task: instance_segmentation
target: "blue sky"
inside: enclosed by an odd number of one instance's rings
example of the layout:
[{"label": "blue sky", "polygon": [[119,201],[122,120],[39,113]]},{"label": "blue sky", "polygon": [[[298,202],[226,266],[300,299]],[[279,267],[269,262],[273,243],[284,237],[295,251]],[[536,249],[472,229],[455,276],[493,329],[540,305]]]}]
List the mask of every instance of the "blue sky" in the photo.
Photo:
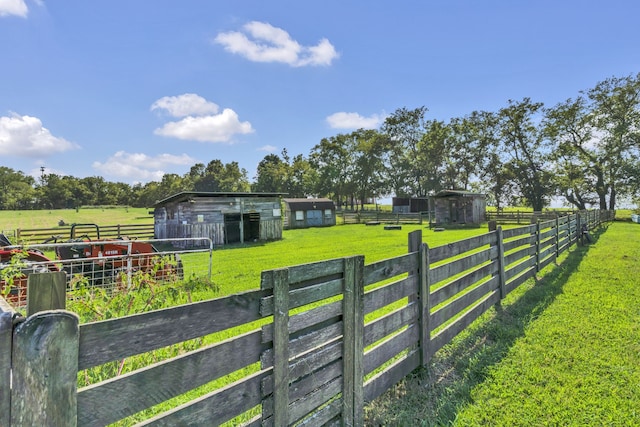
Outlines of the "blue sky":
[{"label": "blue sky", "polygon": [[172,1],[0,0],[0,164],[39,177],[41,165],[46,172],[82,177],[99,175],[110,181],[134,183],[160,179],[163,173],[185,174],[194,163],[219,159],[225,162],[237,161],[254,179],[257,163],[269,153],[307,154],[321,139],[360,128],[377,128],[387,115],[399,108],[428,107],[427,119],[447,120],[479,110],[494,111],[526,96],[550,107],[611,76],[624,76],[640,72],[640,3],[635,0],[585,1],[442,0],[350,1],[228,1],[192,0]]}]

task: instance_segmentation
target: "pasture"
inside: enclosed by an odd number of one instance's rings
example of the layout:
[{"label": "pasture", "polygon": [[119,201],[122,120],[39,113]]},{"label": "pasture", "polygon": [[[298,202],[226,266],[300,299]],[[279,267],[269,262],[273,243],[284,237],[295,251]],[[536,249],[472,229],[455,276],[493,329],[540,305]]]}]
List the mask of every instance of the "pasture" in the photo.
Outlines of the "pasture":
[{"label": "pasture", "polygon": [[[492,424],[496,425],[531,424],[550,411],[549,405],[562,403],[549,398],[545,413],[526,412],[515,418],[510,414],[515,410],[502,411],[502,404],[492,406],[492,400],[501,401],[505,396],[513,398],[513,405],[521,405],[521,394],[510,395],[508,391],[518,387],[504,379],[518,382],[532,371],[533,385],[522,390],[527,396],[535,393],[548,394],[544,387],[551,382],[545,375],[558,375],[562,392],[565,384],[574,379],[572,375],[575,359],[559,374],[548,369],[550,362],[564,350],[555,342],[560,333],[575,333],[585,323],[581,321],[588,309],[571,310],[552,316],[555,322],[545,324],[541,331],[554,331],[547,338],[529,341],[534,344],[512,359],[517,372],[495,377],[499,385],[492,390],[495,371],[517,346],[532,325],[545,315],[559,298],[563,287],[574,274],[607,234],[596,233],[596,245],[579,247],[562,256],[560,268],[551,266],[540,272],[541,281],[529,280],[438,353],[427,368],[416,371],[367,409],[367,425],[400,425],[410,424],[439,425],[458,422],[465,425]],[[407,254],[407,232],[421,228],[424,242],[433,247],[485,233],[487,228],[449,230],[442,232],[433,232],[423,225],[403,225],[402,230],[385,230],[380,226],[356,225],[323,229],[293,230],[285,232],[283,241],[232,246],[214,251],[214,287],[200,289],[197,300],[258,288],[262,270],[359,254],[366,255],[367,263]],[[632,364],[627,365],[629,350],[623,339],[621,352],[615,351],[610,363],[596,366],[597,376],[587,382],[606,377],[594,394],[582,396],[591,405],[599,405],[599,393],[609,386],[617,390],[622,388],[617,382],[637,384],[637,372],[628,366],[637,366],[637,351]],[[607,274],[617,280],[633,280],[638,270],[627,271],[629,262],[637,264],[637,249],[629,256],[623,236],[615,246],[608,247],[594,262],[592,271],[588,269],[587,282],[604,279],[598,273],[598,263],[606,253],[621,253],[611,261],[614,271]],[[615,299],[607,298],[600,311],[609,311],[609,316],[595,316],[614,333],[637,342],[637,331],[628,329],[630,317],[613,325],[624,289]],[[639,400],[634,390],[627,392],[615,392],[614,397],[623,394],[632,404],[615,409],[619,419],[630,420],[628,408]],[[564,407],[547,420],[551,423],[570,421],[577,415]],[[586,415],[592,420],[606,421],[602,413],[611,411],[610,402]],[[591,346],[590,334],[578,333],[582,340],[572,347],[571,357],[583,346]],[[86,371],[78,377],[79,384],[91,385],[93,375]],[[602,356],[603,346],[583,357],[587,362]],[[127,365],[114,363],[114,372],[124,373],[134,360],[128,359]],[[529,358],[526,372],[517,370],[525,355]],[[569,315],[575,324],[569,329],[562,322]],[[624,229],[621,234],[626,237],[639,229]],[[571,297],[584,299],[582,292],[573,290]],[[566,304],[571,308],[580,306],[575,300]],[[599,333],[593,335],[605,338],[605,342],[613,342]],[[587,290],[595,288],[591,283],[586,285]],[[545,355],[546,345],[550,350],[550,356]],[[621,375],[606,376],[614,371]],[[632,307],[632,313],[637,313],[637,307]],[[485,396],[488,404],[483,407]],[[590,300],[599,300],[595,295]]]},{"label": "pasture", "polygon": [[[193,300],[200,300],[259,288],[261,271],[282,267],[354,255],[365,255],[368,263],[401,255],[407,253],[407,234],[420,228],[423,233],[423,240],[431,247],[470,237],[487,232],[487,228],[458,228],[435,233],[424,224],[404,224],[401,230],[384,230],[383,225],[373,226],[355,225],[321,228],[283,230],[283,240],[277,241],[239,244],[216,248],[213,255],[212,274],[211,278],[216,290],[208,287],[203,291],[194,291]],[[94,223],[101,225],[153,223],[153,219],[145,208],[82,208],[78,210],[0,211],[0,230],[14,230],[20,228],[47,228],[57,226],[58,219],[63,219],[67,223]],[[206,271],[205,265],[209,262],[208,254],[191,254],[183,257],[186,266],[192,265],[196,271]]]},{"label": "pasture", "polygon": [[372,425],[462,425],[466,426],[595,425],[636,425],[640,412],[640,368],[640,313],[640,225],[628,222],[613,222],[605,232],[596,233],[596,244],[576,247],[563,256],[560,266],[549,266],[539,281],[530,280],[512,293],[498,306],[490,310],[437,354],[426,369],[419,369],[396,385],[367,408],[367,424]]}]

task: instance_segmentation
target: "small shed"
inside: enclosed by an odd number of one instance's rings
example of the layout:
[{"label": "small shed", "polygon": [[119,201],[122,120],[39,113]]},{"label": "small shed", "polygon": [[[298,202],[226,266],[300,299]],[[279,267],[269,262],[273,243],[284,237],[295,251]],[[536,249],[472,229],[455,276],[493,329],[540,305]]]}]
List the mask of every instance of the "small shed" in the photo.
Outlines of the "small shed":
[{"label": "small shed", "polygon": [[484,194],[460,190],[444,190],[437,193],[433,196],[433,200],[435,213],[435,223],[440,224],[479,224],[485,221],[486,201],[486,195]]},{"label": "small shed", "polygon": [[426,212],[430,210],[429,207],[429,197],[392,197],[392,211],[394,214]]},{"label": "small shed", "polygon": [[310,199],[304,198],[284,198],[284,228],[287,229],[332,226],[336,224],[336,207],[332,200],[324,198],[314,198]]},{"label": "small shed", "polygon": [[[281,198],[283,193],[181,192],[159,201],[154,206],[154,234],[157,239],[188,238],[209,238],[216,245],[254,241],[278,240],[282,238]],[[175,243],[180,246],[180,242]]]}]

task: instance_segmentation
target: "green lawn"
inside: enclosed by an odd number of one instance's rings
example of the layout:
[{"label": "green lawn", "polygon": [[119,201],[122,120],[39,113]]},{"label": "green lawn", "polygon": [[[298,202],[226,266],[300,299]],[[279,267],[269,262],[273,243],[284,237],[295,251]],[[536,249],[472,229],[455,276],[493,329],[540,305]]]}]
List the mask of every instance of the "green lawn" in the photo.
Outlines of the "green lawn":
[{"label": "green lawn", "polygon": [[[487,227],[456,229],[434,232],[424,225],[403,225],[401,230],[384,230],[383,225],[371,226],[359,224],[353,225],[292,230],[284,230],[282,240],[270,242],[228,246],[213,251],[212,280],[219,288],[222,295],[259,288],[261,271],[355,255],[364,255],[367,264],[384,259],[406,254],[408,250],[408,234],[415,230],[422,230],[424,242],[433,247],[488,232]],[[183,257],[186,265],[190,262],[207,262],[209,255],[199,254]]]},{"label": "green lawn", "polygon": [[595,234],[597,241],[590,246],[574,248],[559,267],[549,266],[538,283],[531,281],[512,293],[501,306],[491,310],[435,356],[428,369],[418,370],[367,408],[367,420],[370,425],[428,425],[493,426],[638,425],[640,418],[640,263],[640,224],[615,222],[604,232]]},{"label": "green lawn", "polygon": [[24,210],[18,211],[4,210],[0,210],[0,232],[5,231],[12,231],[18,229],[45,228],[52,228],[57,227],[60,220],[68,224],[75,223],[94,223],[105,226],[109,225],[126,224],[153,224],[153,216],[148,213],[150,209],[144,208],[125,208],[123,207],[111,208],[81,208],[77,210],[73,209],[49,210]]}]

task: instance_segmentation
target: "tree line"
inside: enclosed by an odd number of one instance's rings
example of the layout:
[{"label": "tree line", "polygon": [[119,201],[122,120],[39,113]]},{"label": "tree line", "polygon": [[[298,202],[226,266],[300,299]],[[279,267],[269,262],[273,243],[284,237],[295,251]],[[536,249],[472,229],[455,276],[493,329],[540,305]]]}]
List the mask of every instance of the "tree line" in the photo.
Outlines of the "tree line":
[{"label": "tree line", "polygon": [[272,192],[287,193],[288,197],[329,197],[342,207],[393,194],[402,197],[424,197],[445,189],[468,190],[487,194],[489,203],[499,208],[506,205],[530,206],[535,210],[543,210],[553,197],[560,197],[576,208],[615,209],[620,197],[637,201],[640,194],[640,74],[621,77],[611,77],[553,107],[547,107],[528,98],[508,101],[507,105],[495,112],[479,111],[446,122],[427,118],[428,109],[423,106],[412,109],[400,108],[387,117],[378,129],[362,129],[325,138],[313,147],[307,157],[301,154],[291,157],[285,148],[280,154],[268,154],[259,162],[253,182],[237,162],[224,163],[219,160],[194,164],[186,175],[165,174],[160,182],[133,185],[109,182],[100,177],[78,178],[53,174],[43,175],[39,180],[7,167],[0,167],[0,209],[68,208],[87,205],[122,205],[150,207],[157,201],[182,191],[241,192]]}]

